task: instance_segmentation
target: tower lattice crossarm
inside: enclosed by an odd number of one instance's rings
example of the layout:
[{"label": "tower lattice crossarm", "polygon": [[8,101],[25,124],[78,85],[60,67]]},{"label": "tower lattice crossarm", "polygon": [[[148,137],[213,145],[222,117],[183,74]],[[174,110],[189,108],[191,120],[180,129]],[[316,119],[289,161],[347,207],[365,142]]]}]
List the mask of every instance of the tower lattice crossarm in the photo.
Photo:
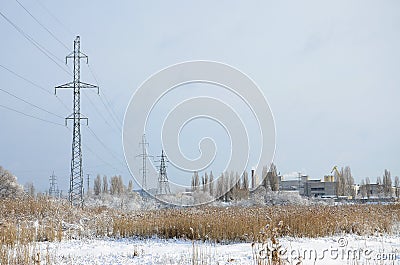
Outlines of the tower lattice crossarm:
[{"label": "tower lattice crossarm", "polygon": [[78,35],[74,41],[74,51],[67,56],[66,57],[66,64],[69,59],[73,59],[74,64],[73,69],[73,73],[74,81],[55,87],[55,94],[60,89],[73,89],[73,113],[66,118],[65,122],[67,126],[67,120],[73,120],[72,141],[72,157],[71,162],[70,185],[68,198],[72,205],[83,207],[83,181],[81,136],[80,125],[80,121],[85,119],[88,124],[88,118],[81,116],[81,108],[80,95],[81,89],[86,88],[97,89],[97,93],[99,93],[99,88],[98,86],[86,83],[80,81],[80,60],[85,58],[88,64],[88,56],[80,51],[80,38]]}]

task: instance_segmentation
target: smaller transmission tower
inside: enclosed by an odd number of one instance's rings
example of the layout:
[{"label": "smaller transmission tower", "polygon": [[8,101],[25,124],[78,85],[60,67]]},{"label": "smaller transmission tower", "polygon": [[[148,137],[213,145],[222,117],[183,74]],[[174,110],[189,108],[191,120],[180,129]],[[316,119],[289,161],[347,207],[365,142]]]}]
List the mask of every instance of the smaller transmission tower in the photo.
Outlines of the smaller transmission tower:
[{"label": "smaller transmission tower", "polygon": [[147,158],[152,157],[147,154],[147,148],[149,144],[146,140],[146,136],[143,133],[142,140],[139,144],[142,146],[142,154],[138,155],[138,156],[142,158],[142,167],[140,170],[140,171],[142,174],[142,188],[143,190],[147,190]]},{"label": "smaller transmission tower", "polygon": [[162,151],[160,158],[159,174],[158,181],[158,189],[157,194],[159,195],[166,194],[171,194],[170,189],[167,175],[166,168],[166,162],[168,162],[163,150]]},{"label": "smaller transmission tower", "polygon": [[54,174],[54,170],[53,172],[49,179],[50,183],[49,194],[49,196],[54,197],[59,197],[59,192],[57,182],[57,178]]}]

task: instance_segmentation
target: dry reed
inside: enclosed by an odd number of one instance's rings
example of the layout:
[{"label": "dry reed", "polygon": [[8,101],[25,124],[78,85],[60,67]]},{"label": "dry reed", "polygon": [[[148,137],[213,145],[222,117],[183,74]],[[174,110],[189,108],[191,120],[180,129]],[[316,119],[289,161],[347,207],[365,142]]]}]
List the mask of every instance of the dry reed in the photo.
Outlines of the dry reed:
[{"label": "dry reed", "polygon": [[[392,229],[398,225],[400,214],[400,205],[353,205],[331,206],[286,206],[226,207],[168,208],[156,210],[128,212],[102,207],[81,209],[72,207],[65,201],[57,201],[46,198],[35,199],[0,200],[0,264],[17,264],[26,262],[33,264],[31,245],[33,242],[52,241],[59,241],[63,239],[78,238],[131,237],[148,238],[156,236],[160,238],[176,238],[220,243],[239,242],[261,242],[265,239],[260,237],[260,230],[267,224],[276,225],[282,222],[285,226],[278,236],[307,237],[313,237],[330,236],[345,233],[352,233],[360,235],[385,234],[397,233]],[[264,230],[265,237],[272,238],[272,230]],[[12,261],[11,256],[20,258]],[[10,251],[14,251],[14,255],[10,255]]]}]

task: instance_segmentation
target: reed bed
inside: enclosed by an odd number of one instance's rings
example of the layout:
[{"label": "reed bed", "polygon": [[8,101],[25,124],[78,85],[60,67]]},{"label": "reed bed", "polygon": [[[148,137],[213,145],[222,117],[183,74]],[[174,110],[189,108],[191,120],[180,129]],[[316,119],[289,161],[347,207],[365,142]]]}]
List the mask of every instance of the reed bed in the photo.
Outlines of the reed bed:
[{"label": "reed bed", "polygon": [[345,206],[284,206],[262,207],[238,207],[226,208],[212,207],[173,209],[166,209],[136,214],[132,213],[114,218],[113,235],[124,237],[138,236],[143,237],[151,237],[155,235],[162,238],[183,238],[199,240],[211,240],[217,242],[252,242],[258,240],[260,229],[268,225],[274,226],[281,222],[285,223],[285,231],[281,236],[304,237],[317,237],[330,236],[345,233],[353,233],[359,235],[388,234],[395,233],[393,228],[399,220],[400,214],[400,205],[347,205]]},{"label": "reed bed", "polygon": [[276,237],[268,227],[276,227],[280,224],[285,224],[280,229],[279,236],[304,237],[321,237],[349,233],[364,235],[395,234],[400,220],[400,205],[396,204],[388,205],[357,205],[323,206],[319,205],[305,206],[211,207],[206,206],[193,208],[167,208],[156,210],[125,212],[104,207],[86,208],[82,209],[70,206],[66,201],[43,198],[32,199],[27,198],[14,200],[0,200],[0,264],[35,264],[35,253],[32,243],[47,241],[60,241],[64,239],[97,238],[113,237],[118,238],[148,238],[155,237],[168,239],[173,238],[222,243],[239,242],[262,242],[266,238],[272,238]]}]

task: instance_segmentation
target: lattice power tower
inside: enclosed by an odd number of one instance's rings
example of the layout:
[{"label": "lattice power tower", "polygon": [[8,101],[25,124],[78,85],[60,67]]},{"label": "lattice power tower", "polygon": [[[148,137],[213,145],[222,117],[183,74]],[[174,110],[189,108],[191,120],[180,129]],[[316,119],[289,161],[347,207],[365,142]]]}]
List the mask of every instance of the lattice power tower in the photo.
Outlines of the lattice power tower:
[{"label": "lattice power tower", "polygon": [[80,38],[78,35],[74,41],[74,51],[67,56],[66,57],[66,64],[69,59],[73,59],[74,64],[73,71],[74,79],[73,81],[57,87],[55,89],[72,89],[73,91],[73,113],[66,118],[66,124],[69,119],[73,120],[72,145],[71,174],[70,172],[70,185],[68,197],[71,204],[72,205],[83,207],[83,192],[84,188],[83,183],[82,158],[81,138],[80,121],[84,118],[88,123],[88,118],[82,117],[80,110],[81,109],[80,102],[80,93],[82,88],[90,88],[92,89],[97,88],[97,92],[99,93],[99,88],[97,86],[86,83],[80,81],[80,60],[85,58],[88,64],[88,56],[80,51]]},{"label": "lattice power tower", "polygon": [[171,194],[170,189],[167,175],[166,168],[166,162],[168,162],[163,150],[162,149],[162,153],[160,157],[160,163],[159,170],[158,185],[157,194],[161,195],[164,194]]},{"label": "lattice power tower", "polygon": [[142,136],[142,140],[140,143],[140,144],[142,147],[142,154],[138,155],[138,156],[142,158],[142,167],[140,170],[142,174],[142,188],[143,190],[147,190],[147,171],[148,173],[147,166],[147,158],[151,157],[153,156],[149,156],[147,152],[147,148],[149,144],[146,140],[146,137],[144,133]]},{"label": "lattice power tower", "polygon": [[54,171],[51,176],[49,178],[50,185],[49,190],[49,196],[58,198],[60,194],[57,183],[57,178],[54,174]]}]

